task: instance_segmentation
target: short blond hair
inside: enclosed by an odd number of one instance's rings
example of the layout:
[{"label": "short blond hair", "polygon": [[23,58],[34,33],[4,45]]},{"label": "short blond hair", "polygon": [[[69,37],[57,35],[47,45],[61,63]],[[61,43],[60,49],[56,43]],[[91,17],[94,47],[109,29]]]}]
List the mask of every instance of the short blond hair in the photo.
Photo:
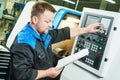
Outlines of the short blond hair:
[{"label": "short blond hair", "polygon": [[31,13],[31,17],[35,16],[39,16],[40,14],[44,13],[45,10],[48,10],[54,13],[56,12],[55,8],[49,3],[45,1],[38,1],[33,5]]}]

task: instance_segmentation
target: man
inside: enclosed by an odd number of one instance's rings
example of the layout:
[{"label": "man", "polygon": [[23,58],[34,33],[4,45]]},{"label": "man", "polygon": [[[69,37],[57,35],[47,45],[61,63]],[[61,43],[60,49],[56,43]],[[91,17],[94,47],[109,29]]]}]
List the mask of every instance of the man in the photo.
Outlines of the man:
[{"label": "man", "polygon": [[50,30],[48,29],[52,27],[52,21],[53,21],[56,10],[48,3],[46,2],[36,2],[32,8],[31,15],[31,21],[19,32],[14,41],[10,49],[12,61],[11,63],[12,65],[11,67],[13,80],[49,80],[53,80],[60,74],[63,69],[56,69],[54,64],[55,60],[51,49],[51,44],[54,43],[68,39],[69,39],[72,37],[73,37],[87,33],[91,33],[100,31],[96,28],[99,26],[101,26],[101,24],[100,23],[92,24],[85,28],[77,28],[71,29],[68,27],[63,28],[58,30]]}]

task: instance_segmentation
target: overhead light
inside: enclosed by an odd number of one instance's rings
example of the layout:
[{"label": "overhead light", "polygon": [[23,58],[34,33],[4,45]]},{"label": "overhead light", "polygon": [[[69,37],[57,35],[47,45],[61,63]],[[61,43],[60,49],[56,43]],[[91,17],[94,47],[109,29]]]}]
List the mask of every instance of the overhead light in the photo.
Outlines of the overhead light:
[{"label": "overhead light", "polygon": [[116,2],[112,0],[105,0],[113,4],[117,3]]},{"label": "overhead light", "polygon": [[75,2],[68,0],[63,0],[63,1],[73,4],[75,4]]}]

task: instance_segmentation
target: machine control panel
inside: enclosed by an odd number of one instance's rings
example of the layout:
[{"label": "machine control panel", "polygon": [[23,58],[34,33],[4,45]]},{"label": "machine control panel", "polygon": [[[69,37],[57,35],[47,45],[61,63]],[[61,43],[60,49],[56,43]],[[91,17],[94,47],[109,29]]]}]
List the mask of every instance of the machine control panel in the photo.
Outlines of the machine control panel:
[{"label": "machine control panel", "polygon": [[81,26],[85,26],[86,27],[91,24],[98,22],[102,23],[103,26],[101,27],[99,32],[88,34],[86,34],[79,36],[78,37],[75,44],[74,49],[74,53],[75,53],[85,48],[89,49],[89,55],[84,57],[78,60],[81,62],[97,70],[99,70],[101,63],[104,53],[108,39],[112,24],[114,18],[112,17],[111,17],[100,15],[88,13],[84,13],[83,22],[82,20]]},{"label": "machine control panel", "polygon": [[[97,26],[99,27],[96,29],[100,29],[100,31],[95,33],[89,33],[82,35],[76,37],[73,45],[71,54],[74,54],[79,51],[83,49],[87,48],[89,51],[88,55],[79,59],[79,60],[74,61],[73,64],[68,65],[67,68],[65,68],[61,78],[62,78],[65,80],[74,80],[72,79],[79,80],[82,76],[82,80],[87,80],[91,79],[94,80],[98,79],[102,80],[105,79],[107,80],[115,78],[118,79],[116,78],[120,77],[113,73],[119,72],[119,65],[117,67],[116,64],[119,64],[119,58],[120,46],[119,41],[120,43],[120,36],[119,38],[120,30],[120,13],[116,12],[107,11],[103,10],[97,9],[88,8],[84,7],[82,13],[82,15],[80,19],[80,23],[78,27],[84,28],[91,24],[98,22],[102,24],[102,27]],[[73,70],[75,69],[76,71],[74,72]],[[70,73],[71,74],[66,74],[66,73]],[[70,69],[72,70],[68,70],[68,68]],[[72,77],[70,76],[73,75]],[[88,77],[85,76],[87,75]]]}]

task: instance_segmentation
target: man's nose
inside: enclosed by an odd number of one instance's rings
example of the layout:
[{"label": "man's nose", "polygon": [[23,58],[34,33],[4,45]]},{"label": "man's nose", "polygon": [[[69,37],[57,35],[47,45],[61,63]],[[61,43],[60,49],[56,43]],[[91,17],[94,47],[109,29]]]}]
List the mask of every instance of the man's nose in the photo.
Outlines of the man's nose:
[{"label": "man's nose", "polygon": [[52,26],[52,22],[50,22],[48,26],[49,26],[50,29]]}]

